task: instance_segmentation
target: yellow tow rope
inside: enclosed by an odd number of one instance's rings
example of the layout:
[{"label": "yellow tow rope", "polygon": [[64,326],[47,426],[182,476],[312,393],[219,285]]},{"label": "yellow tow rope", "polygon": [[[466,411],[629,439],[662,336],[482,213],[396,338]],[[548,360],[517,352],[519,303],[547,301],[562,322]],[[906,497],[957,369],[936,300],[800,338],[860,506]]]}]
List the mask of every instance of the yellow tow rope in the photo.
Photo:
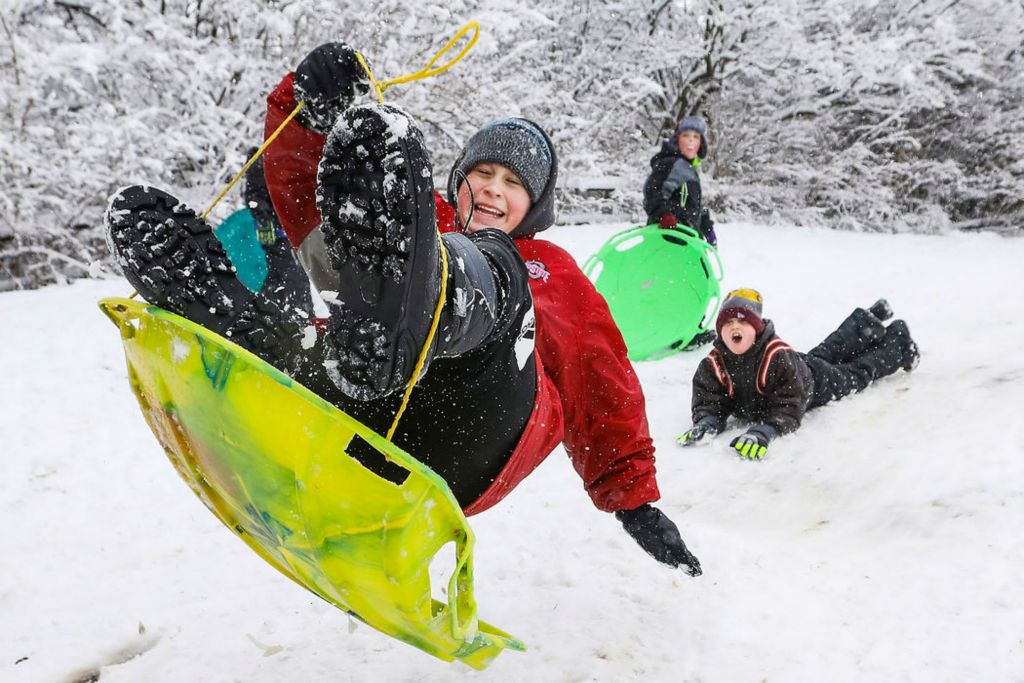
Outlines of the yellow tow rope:
[{"label": "yellow tow rope", "polygon": [[[383,102],[383,91],[391,86],[423,79],[443,73],[463,58],[475,44],[479,36],[479,27],[477,21],[470,21],[458,31],[452,39],[434,55],[424,68],[401,77],[378,83],[361,53],[356,52],[356,57],[374,88],[379,102]],[[305,105],[305,101],[300,101],[287,117],[256,151],[222,191],[217,196],[206,210],[200,215],[205,219],[226,195],[238,182],[244,174],[275,140],[284,128],[301,110]],[[473,34],[469,41],[457,55],[444,64],[434,68],[435,62],[450,49],[467,33],[472,30]]]},{"label": "yellow tow rope", "polygon": [[[479,36],[479,24],[475,21],[469,21],[455,35],[422,69],[400,77],[381,82],[377,81],[363,56],[356,51],[357,57],[377,95],[378,102],[383,102],[383,91],[390,86],[427,78],[443,73],[463,58],[475,44]],[[385,437],[391,440],[406,409],[412,392],[422,372],[439,325],[441,312],[445,301],[448,269],[448,256],[438,234],[438,242],[441,258],[441,285],[430,328],[411,377],[405,391],[399,408]],[[201,215],[205,219],[255,162],[275,140],[286,126],[305,106],[305,101],[300,101],[285,119],[256,151]],[[435,67],[435,63],[470,31],[474,33],[460,52],[447,62]]]},{"label": "yellow tow rope", "polygon": [[[401,84],[427,78],[442,73],[450,68],[464,57],[474,46],[479,37],[479,27],[477,21],[471,21],[461,28],[445,46],[435,54],[433,58],[420,70],[400,77],[381,82],[376,80],[363,56],[357,52],[356,57],[369,79],[377,95],[378,102],[384,102],[383,91],[392,85]],[[437,67],[433,65],[466,34],[472,30],[473,34],[461,51],[449,61]]]},{"label": "yellow tow rope", "polygon": [[288,123],[302,110],[305,105],[305,101],[300,101],[284,120],[277,128],[264,142],[248,160],[241,169],[221,192],[217,196],[210,205],[200,216],[205,219],[210,214],[228,192],[233,188],[246,172],[274,141],[279,135]]},{"label": "yellow tow rope", "polygon": [[448,257],[443,243],[438,239],[441,258],[441,282],[438,299],[429,331],[416,363],[413,373],[403,395],[402,402],[386,435],[387,440],[391,441],[410,399],[411,394],[423,370],[432,342],[435,337],[440,320],[440,316],[446,297],[446,289],[448,269]]}]

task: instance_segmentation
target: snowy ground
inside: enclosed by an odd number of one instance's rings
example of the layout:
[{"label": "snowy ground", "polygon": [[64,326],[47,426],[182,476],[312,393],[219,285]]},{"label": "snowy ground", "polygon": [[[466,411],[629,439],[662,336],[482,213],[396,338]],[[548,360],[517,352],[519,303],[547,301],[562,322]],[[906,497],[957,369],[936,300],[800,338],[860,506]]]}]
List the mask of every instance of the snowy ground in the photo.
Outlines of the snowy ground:
[{"label": "snowy ground", "polygon": [[[689,384],[699,352],[639,365],[658,453],[663,505],[703,564],[705,576],[693,580],[646,557],[611,516],[594,510],[560,450],[500,506],[471,520],[478,537],[476,574],[480,616],[526,641],[528,653],[505,653],[484,673],[434,659],[347,618],[268,567],[214,519],[178,478],[146,427],[128,387],[117,332],[93,304],[102,296],[128,294],[128,284],[116,279],[0,295],[0,429],[6,453],[0,490],[0,515],[5,520],[0,557],[0,680],[7,682],[437,681],[1024,681],[1024,534],[1024,432],[1019,412],[1024,402],[1024,241],[987,236],[886,236],[723,224],[724,287],[757,286],[782,337],[801,350],[813,345],[852,309],[885,294],[919,341],[924,356],[917,371],[881,381],[865,393],[810,414],[800,432],[775,441],[763,462],[743,462],[727,450],[728,436],[693,451],[677,448],[673,438],[688,426]],[[582,260],[619,226],[556,228],[548,234]]]}]

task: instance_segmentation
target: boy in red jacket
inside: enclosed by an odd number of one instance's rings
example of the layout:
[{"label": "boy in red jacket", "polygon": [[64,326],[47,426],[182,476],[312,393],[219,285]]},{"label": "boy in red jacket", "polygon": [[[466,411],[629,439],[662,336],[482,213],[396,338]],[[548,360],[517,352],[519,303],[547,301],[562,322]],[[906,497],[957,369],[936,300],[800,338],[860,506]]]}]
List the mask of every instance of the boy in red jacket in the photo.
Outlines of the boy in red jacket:
[{"label": "boy in red jacket", "polygon": [[[605,303],[566,251],[533,236],[553,224],[557,159],[549,138],[537,125],[523,119],[504,119],[485,126],[468,140],[448,178],[449,208],[434,195],[431,168],[416,124],[400,110],[386,105],[351,106],[355,95],[368,89],[367,78],[347,44],[331,43],[313,50],[268,98],[267,132],[275,130],[300,99],[307,104],[266,151],[265,175],[275,210],[310,279],[331,312],[311,329],[309,313],[284,289],[241,292],[204,221],[167,194],[148,188],[127,188],[114,197],[107,215],[111,246],[128,279],[145,298],[233,338],[378,432],[387,431],[425,345],[425,364],[393,440],[444,477],[468,515],[497,504],[562,441],[596,507],[616,514],[629,534],[655,559],[699,576],[700,564],[687,549],[672,521],[650,503],[659,498],[642,391]],[[347,451],[381,476],[400,479],[405,473],[358,440]],[[431,338],[430,327],[439,304],[437,333]]]}]

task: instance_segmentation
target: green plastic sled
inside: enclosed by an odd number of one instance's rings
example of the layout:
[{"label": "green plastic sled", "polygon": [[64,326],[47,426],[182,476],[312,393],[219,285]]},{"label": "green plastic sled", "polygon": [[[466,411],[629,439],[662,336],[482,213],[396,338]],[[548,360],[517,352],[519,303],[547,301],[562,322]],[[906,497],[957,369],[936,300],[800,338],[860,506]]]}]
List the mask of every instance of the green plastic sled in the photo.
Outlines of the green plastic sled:
[{"label": "green plastic sled", "polygon": [[[109,297],[99,305],[120,330],[132,387],[146,420],[180,475],[211,512],[263,559],[301,586],[382,632],[447,661],[458,660],[482,670],[504,649],[523,651],[526,646],[510,635],[478,619],[473,590],[473,532],[447,484],[430,468],[251,353],[187,319],[139,301]],[[356,436],[410,473],[404,482],[397,485],[374,474],[345,451]],[[454,560],[445,603],[432,598],[429,572],[431,561],[444,549],[437,561]]]},{"label": "green plastic sled", "polygon": [[583,265],[583,270],[606,300],[627,345],[629,358],[633,360],[652,360],[664,357],[680,350],[698,334],[712,327],[720,300],[720,285],[723,269],[716,249],[701,238],[696,230],[680,225],[672,230],[650,225],[628,229],[613,236]]}]

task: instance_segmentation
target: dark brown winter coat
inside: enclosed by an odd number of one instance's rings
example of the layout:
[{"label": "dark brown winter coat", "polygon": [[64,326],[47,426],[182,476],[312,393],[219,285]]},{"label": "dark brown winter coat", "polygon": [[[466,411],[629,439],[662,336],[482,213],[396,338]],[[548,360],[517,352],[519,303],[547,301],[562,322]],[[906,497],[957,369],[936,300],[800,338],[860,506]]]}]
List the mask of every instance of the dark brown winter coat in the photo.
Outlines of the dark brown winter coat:
[{"label": "dark brown winter coat", "polygon": [[728,417],[732,415],[748,421],[773,426],[780,434],[797,430],[813,393],[814,382],[811,371],[802,355],[776,336],[773,323],[766,319],[764,330],[749,350],[741,355],[733,354],[720,339],[716,339],[711,352],[699,365],[693,379],[692,410],[693,423],[698,424],[702,419],[713,418],[717,431],[723,429]]}]

